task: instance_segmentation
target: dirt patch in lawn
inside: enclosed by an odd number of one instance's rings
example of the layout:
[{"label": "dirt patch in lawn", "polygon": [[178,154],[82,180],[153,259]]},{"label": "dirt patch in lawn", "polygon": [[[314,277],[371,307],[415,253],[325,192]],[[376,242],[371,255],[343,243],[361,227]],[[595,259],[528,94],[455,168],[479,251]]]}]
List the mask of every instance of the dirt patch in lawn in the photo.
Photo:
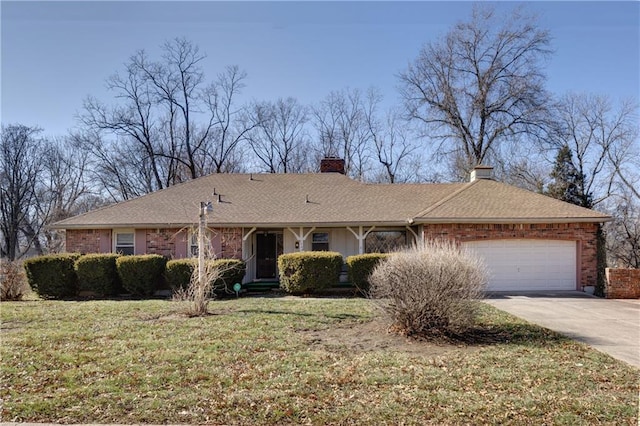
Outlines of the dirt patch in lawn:
[{"label": "dirt patch in lawn", "polygon": [[304,337],[311,348],[323,349],[328,351],[373,352],[377,351],[388,352],[400,352],[418,356],[437,357],[453,351],[475,351],[479,347],[444,341],[436,341],[404,336],[389,330],[389,325],[381,320],[377,319],[370,322],[353,324],[321,330],[300,330]]}]

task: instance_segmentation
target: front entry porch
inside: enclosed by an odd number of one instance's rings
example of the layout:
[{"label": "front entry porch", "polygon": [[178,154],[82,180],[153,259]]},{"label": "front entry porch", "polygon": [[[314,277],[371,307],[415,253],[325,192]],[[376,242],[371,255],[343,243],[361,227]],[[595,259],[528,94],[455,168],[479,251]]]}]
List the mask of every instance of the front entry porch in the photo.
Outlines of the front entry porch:
[{"label": "front entry porch", "polygon": [[307,226],[305,227],[268,228],[246,228],[242,229],[243,257],[247,263],[247,272],[244,279],[244,283],[272,283],[274,288],[279,281],[279,273],[277,265],[277,259],[281,254],[303,251],[322,251],[327,250],[341,253],[344,259],[352,255],[362,254],[368,252],[389,252],[417,241],[417,229],[408,227],[347,226],[343,227],[323,227]]}]

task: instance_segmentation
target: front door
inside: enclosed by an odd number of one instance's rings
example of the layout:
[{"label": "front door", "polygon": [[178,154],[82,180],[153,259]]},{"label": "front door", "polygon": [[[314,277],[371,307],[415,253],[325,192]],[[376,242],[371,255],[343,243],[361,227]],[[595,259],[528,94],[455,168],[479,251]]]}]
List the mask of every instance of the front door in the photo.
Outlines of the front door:
[{"label": "front door", "polygon": [[282,254],[282,234],[270,233],[258,233],[256,236],[256,279],[277,279],[277,258],[279,254]]}]

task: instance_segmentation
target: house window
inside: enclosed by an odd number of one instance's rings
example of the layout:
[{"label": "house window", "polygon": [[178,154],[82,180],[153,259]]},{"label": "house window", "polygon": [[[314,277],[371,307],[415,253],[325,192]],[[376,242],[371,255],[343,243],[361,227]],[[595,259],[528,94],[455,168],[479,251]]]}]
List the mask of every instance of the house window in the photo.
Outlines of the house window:
[{"label": "house window", "polygon": [[368,234],[365,240],[365,253],[389,253],[406,247],[407,243],[405,231],[375,231]]},{"label": "house window", "polygon": [[329,233],[312,233],[312,251],[329,251]]},{"label": "house window", "polygon": [[192,257],[197,257],[199,252],[198,236],[197,232],[192,232],[190,233],[189,244],[189,251]]},{"label": "house window", "polygon": [[134,255],[134,242],[135,240],[133,231],[116,231],[115,234],[115,252],[124,255]]},{"label": "house window", "polygon": [[[188,244],[189,252],[192,257],[197,257],[199,254],[199,234],[197,228],[189,232],[189,237]],[[205,256],[209,255],[213,255],[212,240],[211,242],[212,235],[210,230],[206,229],[204,234],[204,238]]]}]

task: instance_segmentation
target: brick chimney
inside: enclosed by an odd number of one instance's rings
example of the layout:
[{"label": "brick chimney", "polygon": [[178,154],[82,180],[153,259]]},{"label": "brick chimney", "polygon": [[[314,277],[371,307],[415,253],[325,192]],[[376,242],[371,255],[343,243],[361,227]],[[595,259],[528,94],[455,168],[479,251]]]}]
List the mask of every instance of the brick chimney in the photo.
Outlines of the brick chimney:
[{"label": "brick chimney", "polygon": [[477,165],[471,172],[470,177],[470,182],[481,179],[493,179],[493,167],[481,165]]},{"label": "brick chimney", "polygon": [[337,157],[326,157],[321,160],[320,167],[320,173],[338,173],[345,174],[345,160]]}]

